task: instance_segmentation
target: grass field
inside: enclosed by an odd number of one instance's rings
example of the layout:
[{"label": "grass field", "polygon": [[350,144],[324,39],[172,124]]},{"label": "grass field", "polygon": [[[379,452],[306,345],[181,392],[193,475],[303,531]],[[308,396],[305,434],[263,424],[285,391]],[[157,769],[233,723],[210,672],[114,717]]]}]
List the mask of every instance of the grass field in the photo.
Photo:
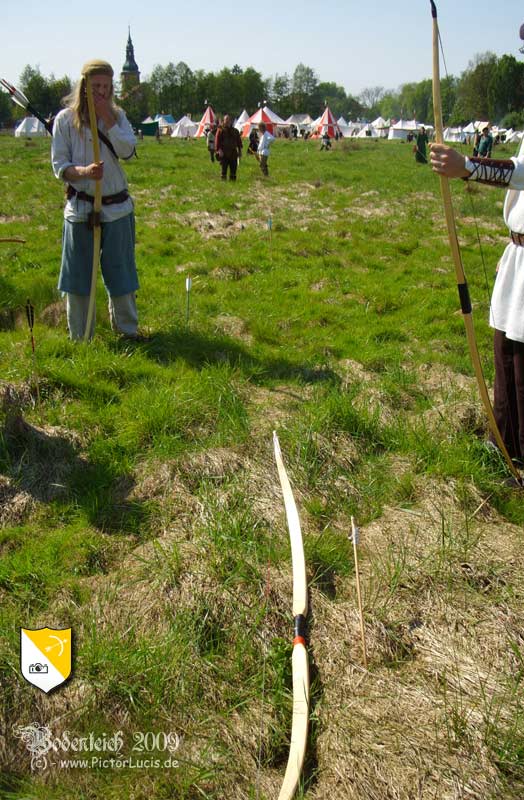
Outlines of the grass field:
[{"label": "grass field", "polygon": [[[26,245],[0,242],[0,799],[271,800],[277,797],[287,761],[291,720],[291,566],[287,528],[272,448],[272,430],[278,433],[301,516],[310,591],[311,726],[306,767],[298,795],[317,800],[520,800],[524,795],[524,573],[522,492],[508,485],[505,466],[484,448],[486,425],[469,359],[436,178],[415,160],[408,144],[344,140],[325,153],[314,143],[277,141],[273,146],[266,181],[253,158],[243,157],[236,184],[222,182],[201,141],[141,141],[136,159],[124,165],[136,204],[140,326],[151,338],[140,345],[121,341],[111,332],[100,277],[96,337],[89,346],[69,342],[56,284],[60,260],[63,192],[50,170],[48,141],[25,142],[0,136],[0,237],[24,237]],[[471,289],[478,342],[488,383],[492,380],[491,334],[487,322],[492,274],[508,237],[502,221],[502,191],[458,184],[453,189],[463,258]],[[28,684],[19,671],[20,628],[73,628],[75,672],[67,684],[48,696]],[[60,764],[84,754],[69,747],[33,761],[16,726],[46,725],[56,738],[121,736],[120,754],[136,764]],[[350,516],[361,526],[360,561],[369,665],[362,667]],[[29,297],[36,308],[34,361],[24,307]],[[162,765],[171,742],[176,766]],[[193,278],[187,320],[186,277]]]}]

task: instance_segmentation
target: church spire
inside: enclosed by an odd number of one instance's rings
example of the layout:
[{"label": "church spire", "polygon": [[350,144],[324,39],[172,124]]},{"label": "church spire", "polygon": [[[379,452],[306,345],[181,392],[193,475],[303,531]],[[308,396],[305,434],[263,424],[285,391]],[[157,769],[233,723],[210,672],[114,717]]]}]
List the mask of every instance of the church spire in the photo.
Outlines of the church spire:
[{"label": "church spire", "polygon": [[121,83],[124,88],[129,88],[140,83],[140,72],[134,56],[134,47],[132,41],[129,26],[128,31],[128,38],[126,48],[126,59],[121,71]]}]

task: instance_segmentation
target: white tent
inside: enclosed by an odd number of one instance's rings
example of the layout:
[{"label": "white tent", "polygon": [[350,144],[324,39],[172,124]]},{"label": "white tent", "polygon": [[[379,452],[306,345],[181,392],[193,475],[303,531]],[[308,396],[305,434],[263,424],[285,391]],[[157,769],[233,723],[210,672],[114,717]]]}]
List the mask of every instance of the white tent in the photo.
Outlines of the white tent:
[{"label": "white tent", "polygon": [[14,133],[15,137],[22,137],[26,138],[42,136],[46,136],[47,132],[43,123],[35,117],[31,116],[32,117],[25,117],[16,128]]},{"label": "white tent", "polygon": [[[422,126],[413,119],[399,119],[399,121],[392,125],[389,130],[388,139],[400,139],[404,142],[408,137],[408,133],[415,133]],[[430,128],[429,124],[424,126],[425,127]]]},{"label": "white tent", "polygon": [[449,127],[443,130],[443,137],[444,141],[449,143],[458,142],[465,143],[466,136],[461,127]]},{"label": "white tent", "polygon": [[406,141],[409,132],[414,133],[417,129],[417,124],[415,120],[408,121],[402,119],[390,127],[388,137],[389,140],[401,140]]},{"label": "white tent", "polygon": [[306,113],[302,114],[293,114],[285,120],[286,124],[290,125],[294,125],[299,128],[308,127],[313,123],[313,121],[310,115]]},{"label": "white tent", "polygon": [[387,138],[390,125],[390,121],[383,118],[380,116],[370,123],[372,127],[377,133],[378,136],[382,138]]},{"label": "white tent", "polygon": [[475,133],[476,131],[475,123],[471,122],[465,127],[463,127],[463,133],[468,134],[470,135]]},{"label": "white tent", "polygon": [[174,126],[171,134],[171,138],[187,138],[196,136],[199,127],[198,123],[194,122],[188,116],[183,116]]},{"label": "white tent", "polygon": [[356,138],[379,138],[380,135],[378,130],[371,124],[367,123],[369,124],[364,125],[358,133]]},{"label": "white tent", "polygon": [[249,115],[245,109],[244,109],[234,124],[234,127],[241,132],[244,125],[249,119]]}]

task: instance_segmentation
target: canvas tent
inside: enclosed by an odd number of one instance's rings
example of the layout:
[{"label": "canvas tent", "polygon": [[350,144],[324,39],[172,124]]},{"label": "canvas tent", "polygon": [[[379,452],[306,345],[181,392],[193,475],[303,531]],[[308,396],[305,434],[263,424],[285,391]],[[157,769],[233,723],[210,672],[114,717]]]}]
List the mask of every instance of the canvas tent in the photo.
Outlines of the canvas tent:
[{"label": "canvas tent", "polygon": [[215,113],[210,105],[208,105],[205,112],[200,121],[197,131],[196,136],[199,137],[204,136],[207,130],[217,123],[216,117]]},{"label": "canvas tent", "polygon": [[461,127],[449,127],[443,130],[443,136],[444,142],[452,143],[455,142],[465,142],[466,136]]},{"label": "canvas tent", "polygon": [[252,115],[244,125],[242,131],[242,136],[246,138],[254,127],[257,127],[260,122],[264,123],[268,132],[275,136],[277,127],[287,127],[286,122],[265,105]]},{"label": "canvas tent", "polygon": [[189,117],[183,116],[174,126],[171,134],[171,138],[181,138],[196,137],[199,126],[196,122],[192,121]]},{"label": "canvas tent", "polygon": [[293,114],[285,120],[286,124],[293,127],[294,126],[300,134],[310,131],[313,121],[310,115],[301,113],[302,114]]},{"label": "canvas tent", "polygon": [[234,124],[234,127],[240,132],[242,132],[243,127],[249,119],[249,115],[245,109],[244,109],[240,115],[237,119]]},{"label": "canvas tent", "polygon": [[356,138],[375,138],[373,139],[379,138],[379,131],[370,123],[364,125],[358,133]]},{"label": "canvas tent", "polygon": [[409,133],[415,133],[418,127],[416,121],[414,120],[409,121],[401,119],[389,128],[388,140],[398,140],[405,141]]},{"label": "canvas tent", "polygon": [[370,123],[373,128],[377,133],[379,137],[383,138],[387,138],[390,125],[390,121],[383,118],[380,116]]},{"label": "canvas tent", "polygon": [[327,133],[330,138],[334,138],[336,133],[339,135],[342,133],[338,124],[328,106],[327,106],[319,121],[315,123],[313,131],[312,138],[318,138]]},{"label": "canvas tent", "polygon": [[143,136],[157,136],[159,130],[158,121],[154,120],[149,116],[140,123],[139,129]]},{"label": "canvas tent", "polygon": [[157,114],[154,119],[158,122],[158,127],[161,135],[170,135],[172,131],[175,124],[175,120],[173,116],[169,114]]},{"label": "canvas tent", "polygon": [[25,117],[16,128],[14,133],[15,137],[22,137],[26,138],[42,136],[46,136],[47,132],[44,125],[35,117],[31,116],[29,117]]}]

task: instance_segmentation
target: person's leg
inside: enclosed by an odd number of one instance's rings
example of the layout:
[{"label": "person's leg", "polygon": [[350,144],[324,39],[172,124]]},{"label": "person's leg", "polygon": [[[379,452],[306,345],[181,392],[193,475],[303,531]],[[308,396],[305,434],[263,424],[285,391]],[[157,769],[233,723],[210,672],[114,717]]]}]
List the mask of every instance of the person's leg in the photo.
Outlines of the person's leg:
[{"label": "person's leg", "polygon": [[237,169],[237,165],[238,163],[236,158],[231,158],[229,162],[230,168],[230,180],[232,181],[236,181]]},{"label": "person's leg", "polygon": [[228,159],[224,156],[223,156],[220,163],[221,165],[221,179],[225,181],[227,178]]},{"label": "person's leg", "polygon": [[266,176],[268,176],[268,156],[262,155],[261,154],[260,161],[260,165],[262,173]]},{"label": "person's leg", "polygon": [[524,457],[524,343],[513,341],[513,366],[515,378],[515,393],[518,422],[518,443],[520,451],[516,457],[522,460]]},{"label": "person's leg", "polygon": [[[83,340],[87,322],[89,299],[89,295],[77,295],[70,293],[66,293],[66,308],[67,322],[69,333],[71,340]],[[96,308],[93,317],[89,339],[93,336],[95,324]]]},{"label": "person's leg", "polygon": [[[494,354],[495,366],[494,399],[493,409],[496,422],[510,457],[519,459],[521,452],[521,447],[519,443],[519,411],[516,390],[516,379],[514,363],[514,345],[519,344],[507,339],[503,331],[495,330],[494,337]],[[524,390],[524,369],[520,377],[522,384],[520,388],[521,394]],[[524,403],[522,411],[524,422]],[[490,436],[491,441],[495,440]]]},{"label": "person's leg", "polygon": [[128,337],[134,338],[137,334],[138,326],[138,316],[136,304],[136,294],[134,292],[119,296],[108,296],[108,302],[110,321],[113,331]]}]

